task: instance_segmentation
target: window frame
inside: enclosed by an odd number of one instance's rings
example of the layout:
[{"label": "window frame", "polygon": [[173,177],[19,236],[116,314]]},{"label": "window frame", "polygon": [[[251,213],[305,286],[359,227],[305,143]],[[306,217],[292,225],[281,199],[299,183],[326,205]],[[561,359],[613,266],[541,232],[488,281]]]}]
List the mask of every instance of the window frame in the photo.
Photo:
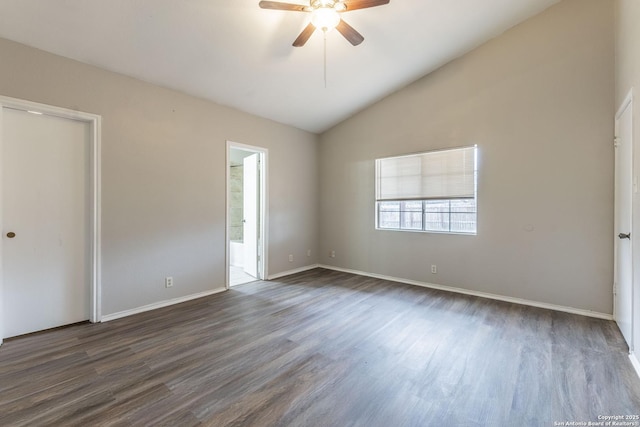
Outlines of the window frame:
[{"label": "window frame", "polygon": [[[375,230],[386,231],[393,231],[421,233],[454,234],[471,236],[478,235],[478,187],[477,183],[478,175],[478,145],[473,145],[425,151],[416,153],[393,156],[389,156],[375,159],[374,165],[374,169],[376,192],[374,199],[375,221]],[[463,150],[463,149],[474,148],[473,183],[473,197],[414,198],[402,199],[378,199],[379,171],[379,165],[381,160],[405,157],[416,156],[416,157],[444,151]],[[427,214],[432,213],[427,210],[427,202],[448,202],[448,211],[439,213],[447,216],[449,225],[448,230],[427,229]],[[421,212],[421,228],[403,228],[403,221],[408,211],[403,210],[403,203],[407,202],[420,202],[422,207]],[[384,203],[397,203],[400,205],[397,212],[398,216],[398,228],[380,227],[381,208]],[[452,226],[451,215],[458,214],[473,214],[473,231],[452,230]],[[473,211],[464,211],[456,212],[452,206],[452,202],[460,201],[473,200]]]}]

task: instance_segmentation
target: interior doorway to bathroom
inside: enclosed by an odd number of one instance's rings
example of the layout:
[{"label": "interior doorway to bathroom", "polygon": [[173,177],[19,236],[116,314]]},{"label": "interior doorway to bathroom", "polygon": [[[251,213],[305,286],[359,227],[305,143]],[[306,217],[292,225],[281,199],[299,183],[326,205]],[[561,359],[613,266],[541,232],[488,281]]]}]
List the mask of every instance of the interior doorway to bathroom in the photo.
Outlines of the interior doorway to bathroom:
[{"label": "interior doorway to bathroom", "polygon": [[227,287],[233,286],[266,278],[266,217],[265,211],[267,192],[266,180],[267,150],[262,148],[231,142],[227,142]]}]

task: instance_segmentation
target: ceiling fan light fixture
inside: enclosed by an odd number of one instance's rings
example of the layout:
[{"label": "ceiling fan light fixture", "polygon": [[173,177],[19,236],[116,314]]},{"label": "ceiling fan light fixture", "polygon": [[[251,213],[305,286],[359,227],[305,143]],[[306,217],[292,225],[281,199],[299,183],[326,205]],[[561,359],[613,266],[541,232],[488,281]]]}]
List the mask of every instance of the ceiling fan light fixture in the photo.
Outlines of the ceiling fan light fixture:
[{"label": "ceiling fan light fixture", "polygon": [[332,8],[336,2],[336,0],[313,0],[310,2],[312,8],[315,9],[324,8],[322,7]]},{"label": "ceiling fan light fixture", "polygon": [[326,32],[335,28],[352,46],[357,46],[363,42],[364,38],[360,33],[343,20],[341,19],[340,14],[344,12],[375,7],[388,4],[391,0],[309,0],[309,6],[305,6],[300,4],[286,3],[268,0],[260,0],[259,7],[263,9],[267,9],[302,12],[311,12],[311,20],[294,41],[292,45],[295,47],[300,47],[304,46],[316,29],[321,29],[325,34],[325,44],[326,42]]},{"label": "ceiling fan light fixture", "polygon": [[321,7],[313,11],[311,21],[314,26],[315,27],[323,31],[327,32],[335,28],[339,23],[341,19],[338,12],[332,7]]},{"label": "ceiling fan light fixture", "polygon": [[345,11],[347,8],[346,4],[345,3],[341,1],[336,1],[333,7],[336,11],[341,12]]}]

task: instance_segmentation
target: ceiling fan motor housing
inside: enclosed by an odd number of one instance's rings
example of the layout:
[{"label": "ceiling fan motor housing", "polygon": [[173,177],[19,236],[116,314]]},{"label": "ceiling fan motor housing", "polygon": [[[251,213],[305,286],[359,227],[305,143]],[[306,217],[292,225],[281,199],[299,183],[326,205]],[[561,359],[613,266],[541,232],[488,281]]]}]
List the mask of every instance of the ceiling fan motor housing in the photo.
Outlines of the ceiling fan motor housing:
[{"label": "ceiling fan motor housing", "polygon": [[341,12],[347,9],[346,5],[343,1],[335,0],[311,0],[310,4],[312,9],[315,10],[323,8],[333,9],[338,12]]}]

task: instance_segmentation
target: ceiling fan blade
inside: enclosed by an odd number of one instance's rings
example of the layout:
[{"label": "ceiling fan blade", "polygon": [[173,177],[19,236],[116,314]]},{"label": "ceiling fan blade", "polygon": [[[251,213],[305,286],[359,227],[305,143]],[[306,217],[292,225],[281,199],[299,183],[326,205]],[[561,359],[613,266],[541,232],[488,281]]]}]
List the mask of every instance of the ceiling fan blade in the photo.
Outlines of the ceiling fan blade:
[{"label": "ceiling fan blade", "polygon": [[295,47],[302,47],[308,40],[316,29],[314,25],[311,23],[309,23],[293,43],[294,48]]},{"label": "ceiling fan blade", "polygon": [[359,45],[365,38],[357,31],[343,20],[341,19],[339,23],[336,28],[353,46]]},{"label": "ceiling fan blade", "polygon": [[259,7],[265,9],[283,10],[292,11],[299,11],[303,12],[307,11],[308,7],[303,5],[270,1],[259,1]]},{"label": "ceiling fan blade", "polygon": [[352,1],[345,2],[346,6],[345,12],[354,10],[367,8],[379,6],[387,4],[391,1],[389,0],[350,0]]}]

